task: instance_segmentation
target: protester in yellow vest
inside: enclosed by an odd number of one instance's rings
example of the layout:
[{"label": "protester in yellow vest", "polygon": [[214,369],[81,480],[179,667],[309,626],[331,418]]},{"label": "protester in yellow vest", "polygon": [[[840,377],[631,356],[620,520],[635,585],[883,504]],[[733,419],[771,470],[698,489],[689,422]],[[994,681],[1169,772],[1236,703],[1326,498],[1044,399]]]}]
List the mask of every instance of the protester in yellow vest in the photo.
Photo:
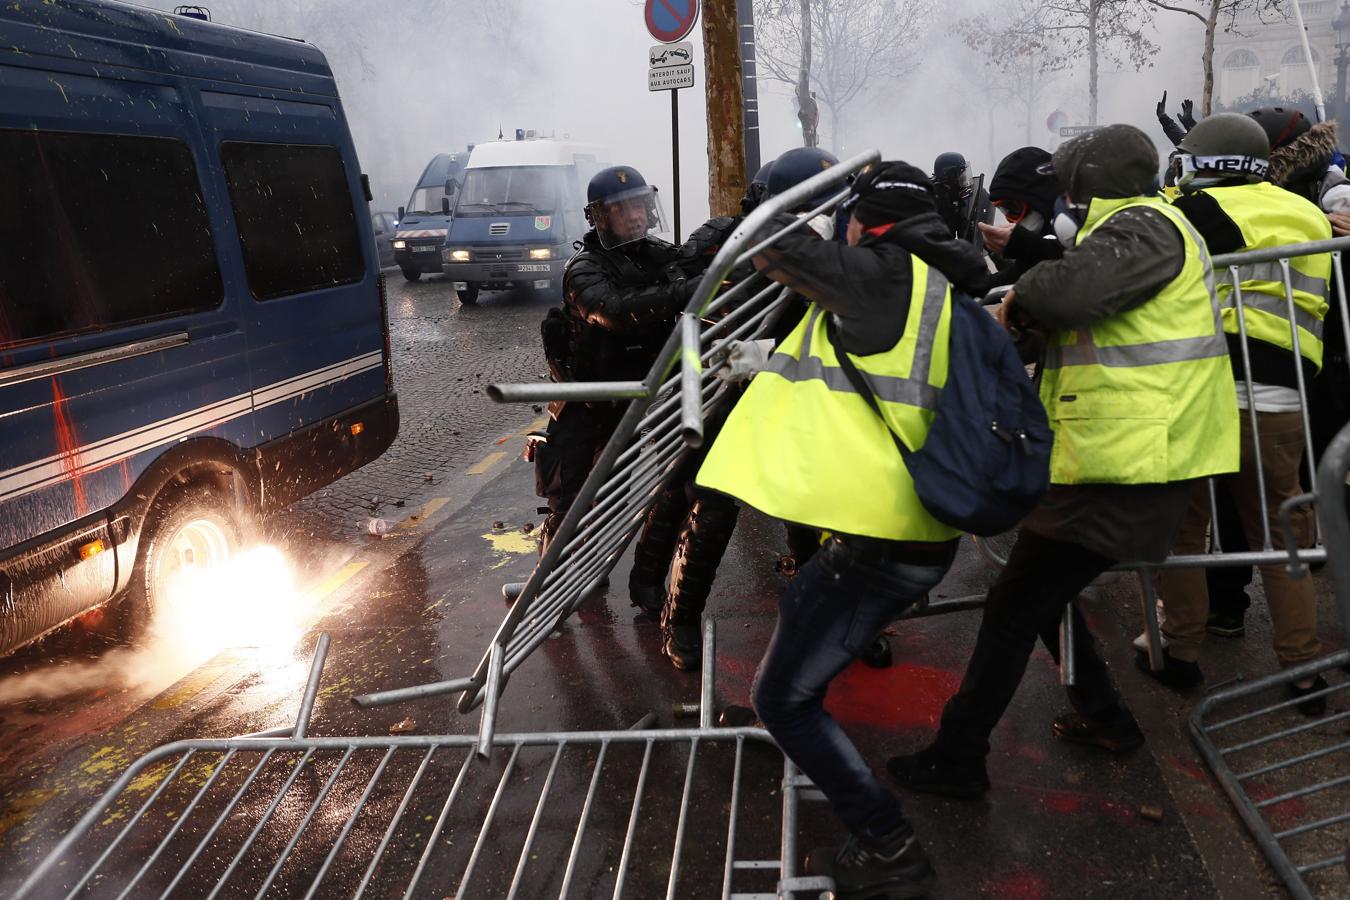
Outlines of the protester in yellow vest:
[{"label": "protester in yellow vest", "polygon": [[[1322,334],[1332,263],[1329,253],[1291,258],[1287,277],[1294,304],[1293,322],[1297,327],[1299,358],[1295,354],[1284,272],[1277,261],[1241,267],[1237,292],[1227,271],[1216,273],[1239,408],[1254,409],[1259,440],[1253,440],[1251,412],[1241,414],[1241,471],[1215,481],[1223,506],[1231,499],[1249,547],[1262,547],[1264,540],[1261,502],[1264,494],[1272,546],[1281,550],[1286,545],[1278,514],[1281,502],[1302,493],[1299,471],[1305,445],[1296,367],[1302,366],[1306,384],[1316,375],[1322,358]],[[1196,227],[1214,254],[1330,239],[1332,230],[1326,216],[1312,202],[1265,181],[1270,146],[1263,128],[1249,116],[1229,113],[1212,116],[1198,123],[1182,141],[1174,165],[1183,195],[1174,203]],[[1197,663],[1209,613],[1209,597],[1204,571],[1192,568],[1163,571],[1164,637],[1167,641],[1165,670],[1153,673],[1141,653],[1140,668],[1179,691],[1199,686],[1204,679]],[[1259,567],[1274,629],[1274,647],[1283,667],[1315,658],[1321,651],[1316,629],[1316,603],[1310,579],[1291,579],[1283,562]],[[1203,554],[1212,501],[1207,486],[1198,484],[1172,552],[1179,555]],[[1305,509],[1295,516],[1299,544],[1312,545],[1311,511]],[[1327,686],[1320,677],[1290,686],[1298,696]],[[1301,710],[1313,716],[1326,710],[1324,696],[1300,702]],[[1240,338],[1244,325],[1247,338],[1246,363]],[[1251,366],[1251,386],[1247,385],[1246,365]]]},{"label": "protester in yellow vest", "polygon": [[[839,897],[922,896],[934,874],[895,797],[885,789],[823,705],[828,685],[902,613],[943,579],[955,555],[959,533],[931,517],[920,503],[888,427],[915,449],[924,444],[937,397],[947,379],[951,283],[968,291],[981,291],[989,275],[982,257],[971,244],[954,240],[937,215],[928,176],[906,163],[883,163],[862,174],[845,204],[851,212],[847,246],[801,228],[755,259],[757,266],[813,301],[793,332],[784,340],[733,410],[696,478],[700,485],[726,492],[772,516],[829,532],[823,547],[800,569],[780,601],[777,627],[758,671],[753,694],[756,712],[780,746],[825,794],[852,835],[843,847],[815,849],[807,859],[809,873],[833,877]],[[886,422],[875,413],[838,363],[844,351],[871,385]]]},{"label": "protester in yellow vest", "polygon": [[[892,776],[911,789],[960,797],[978,796],[990,788],[985,764],[990,736],[1015,693],[1038,637],[1057,659],[1060,617],[1079,592],[1110,566],[1127,561],[1157,562],[1165,557],[1198,478],[1237,470],[1237,408],[1208,254],[1191,224],[1153,191],[1159,158],[1151,140],[1134,126],[1111,125],[1074,139],[1058,148],[1051,163],[1067,193],[1067,209],[1056,230],[1070,248],[1061,260],[1043,262],[1019,278],[1000,312],[1005,324],[1022,317],[1046,332],[1041,393],[1054,433],[1050,491],[1023,523],[1006,567],[988,594],[976,645],[959,692],[947,702],[934,744],[914,754],[894,757],[887,763]],[[1074,609],[1076,682],[1068,693],[1075,711],[1054,720],[1058,737],[1116,752],[1132,751],[1144,742],[1132,714],[1122,706],[1083,617]]]}]

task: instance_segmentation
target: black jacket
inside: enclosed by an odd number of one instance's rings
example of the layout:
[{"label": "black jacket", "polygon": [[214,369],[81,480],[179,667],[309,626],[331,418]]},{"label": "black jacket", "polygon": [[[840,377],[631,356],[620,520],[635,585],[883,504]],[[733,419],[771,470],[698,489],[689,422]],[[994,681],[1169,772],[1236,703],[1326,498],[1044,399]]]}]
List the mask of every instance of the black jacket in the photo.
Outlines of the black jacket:
[{"label": "black jacket", "polygon": [[[981,253],[969,243],[952,238],[943,220],[935,213],[925,213],[894,224],[884,233],[867,233],[856,247],[824,239],[804,229],[784,236],[764,254],[792,288],[837,316],[840,344],[851,354],[866,355],[887,350],[901,338],[908,313],[912,279],[911,253],[943,273],[958,291],[981,296],[988,287],[989,274]],[[792,220],[782,215],[771,222],[772,228],[781,228]]]},{"label": "black jacket", "polygon": [[636,380],[644,378],[688,299],[689,283],[673,265],[680,250],[668,242],[650,236],[614,249],[603,248],[593,230],[583,237],[581,250],[567,263],[563,278],[564,306],[570,329],[569,366],[573,380],[587,381]]}]

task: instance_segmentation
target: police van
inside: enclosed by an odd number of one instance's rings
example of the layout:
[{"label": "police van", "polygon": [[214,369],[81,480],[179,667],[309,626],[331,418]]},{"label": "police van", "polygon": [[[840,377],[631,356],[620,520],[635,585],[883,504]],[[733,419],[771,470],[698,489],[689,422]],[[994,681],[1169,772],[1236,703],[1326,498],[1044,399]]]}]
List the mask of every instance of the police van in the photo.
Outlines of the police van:
[{"label": "police van", "polygon": [[441,253],[456,196],[461,185],[469,155],[469,151],[452,154],[439,154],[430,161],[419,178],[406,207],[399,207],[398,224],[393,240],[395,259],[407,281],[418,281],[423,273],[441,274]]},{"label": "police van", "polygon": [[605,163],[603,150],[596,146],[537,136],[517,129],[516,139],[480,143],[472,149],[443,250],[443,272],[453,281],[461,304],[476,304],[480,290],[501,290],[517,287],[545,290],[561,286],[562,269],[572,254],[572,244],[588,230],[584,215],[587,182]]},{"label": "police van", "polygon": [[364,182],[331,70],[321,52],[307,44],[113,2],[55,0],[0,5],[0,249],[0,653],[10,652],[94,608],[116,600],[117,618],[144,621],[176,573],[207,570],[231,557],[253,517],[292,502],[379,456],[394,440],[398,425],[384,297]]}]

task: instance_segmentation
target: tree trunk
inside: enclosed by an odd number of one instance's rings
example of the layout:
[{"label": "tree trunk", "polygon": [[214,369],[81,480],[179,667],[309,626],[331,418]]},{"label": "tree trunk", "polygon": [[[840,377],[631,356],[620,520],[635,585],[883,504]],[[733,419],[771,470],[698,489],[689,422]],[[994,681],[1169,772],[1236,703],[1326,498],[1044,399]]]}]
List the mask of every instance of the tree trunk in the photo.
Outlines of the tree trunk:
[{"label": "tree trunk", "polygon": [[746,190],[744,143],[744,105],[739,43],[739,26],[734,3],[714,2],[704,4],[702,21],[706,78],[705,88],[707,112],[709,186],[709,208],[712,215],[736,215],[739,211],[739,203]]},{"label": "tree trunk", "polygon": [[800,9],[802,25],[802,44],[796,91],[796,97],[798,104],[798,115],[802,130],[803,144],[808,147],[818,146],[817,130],[819,118],[818,107],[810,88],[810,76],[812,61],[812,24],[810,6],[810,0],[800,0]]},{"label": "tree trunk", "polygon": [[1204,48],[1202,54],[1202,64],[1204,77],[1202,99],[1202,109],[1203,117],[1209,117],[1212,112],[1214,82],[1213,59],[1214,51],[1215,33],[1222,0],[1210,0],[1210,8],[1205,24],[1205,35]]},{"label": "tree trunk", "polygon": [[1090,0],[1088,23],[1089,86],[1089,125],[1093,126],[1097,125],[1098,105],[1098,22],[1101,6],[1105,0]]}]

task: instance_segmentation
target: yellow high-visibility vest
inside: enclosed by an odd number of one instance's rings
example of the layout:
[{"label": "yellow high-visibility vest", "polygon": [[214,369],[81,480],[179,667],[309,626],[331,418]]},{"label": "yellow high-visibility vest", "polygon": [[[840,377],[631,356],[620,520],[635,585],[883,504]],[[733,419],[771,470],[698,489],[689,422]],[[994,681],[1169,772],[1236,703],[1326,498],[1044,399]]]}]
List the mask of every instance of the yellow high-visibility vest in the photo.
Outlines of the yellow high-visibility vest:
[{"label": "yellow high-visibility vest", "polygon": [[1181,212],[1157,196],[1116,199],[1093,198],[1076,242],[1080,243],[1113,215],[1130,208],[1147,207],[1164,215],[1178,228],[1186,247],[1182,271],[1149,301],[1079,330],[1060,330],[1049,335],[1040,393],[1056,437],[1051,458],[1051,482],[1062,484],[1093,483],[1164,483],[1236,471],[1239,463],[1238,411],[1226,340],[1223,335],[1210,258],[1202,240]]},{"label": "yellow high-visibility vest", "polygon": [[853,388],[827,335],[828,313],[814,303],[757,376],[730,415],[697,475],[698,484],[733,496],[775,518],[835,532],[883,539],[937,542],[957,537],[960,532],[934,519],[923,507],[886,424],[914,451],[924,445],[940,392],[947,380],[950,321],[950,289],[945,277],[912,256],[912,282],[909,309],[903,335],[893,347],[879,353],[849,357],[867,380],[884,415],[885,423]]},{"label": "yellow high-visibility vest", "polygon": [[[1331,239],[1332,233],[1328,217],[1313,203],[1271,183],[1209,188],[1205,190],[1241,230],[1245,250],[1263,249],[1289,244]],[[1247,337],[1293,351],[1294,347],[1284,273],[1278,261],[1244,266],[1237,270]],[[1328,308],[1332,263],[1330,253],[1290,258],[1288,277],[1294,302],[1293,321],[1298,324],[1299,353],[1320,370],[1323,356],[1322,325]],[[1231,271],[1216,274],[1225,333],[1240,335],[1236,297]]]}]

